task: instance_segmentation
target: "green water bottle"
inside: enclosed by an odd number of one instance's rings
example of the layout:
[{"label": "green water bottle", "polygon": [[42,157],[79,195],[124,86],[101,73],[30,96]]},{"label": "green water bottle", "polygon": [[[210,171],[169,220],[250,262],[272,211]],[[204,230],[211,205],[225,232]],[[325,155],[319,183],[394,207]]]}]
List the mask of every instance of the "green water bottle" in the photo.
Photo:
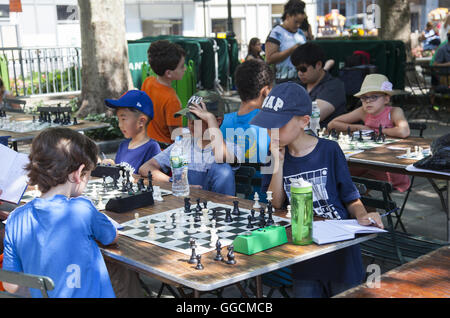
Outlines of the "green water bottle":
[{"label": "green water bottle", "polygon": [[313,216],[313,206],[312,185],[301,178],[297,179],[290,178],[291,184],[290,188],[291,198],[291,217],[292,239],[293,244],[298,245],[307,245],[313,242],[312,234]]}]

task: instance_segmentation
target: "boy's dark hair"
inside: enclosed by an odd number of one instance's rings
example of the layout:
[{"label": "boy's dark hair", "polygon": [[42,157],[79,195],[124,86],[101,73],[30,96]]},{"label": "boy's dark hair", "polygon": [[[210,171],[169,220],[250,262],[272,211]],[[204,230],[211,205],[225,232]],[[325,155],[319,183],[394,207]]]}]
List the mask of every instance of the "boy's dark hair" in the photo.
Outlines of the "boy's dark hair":
[{"label": "boy's dark hair", "polygon": [[42,193],[48,192],[51,188],[64,183],[68,180],[69,174],[77,170],[81,164],[86,165],[82,172],[93,170],[96,166],[98,154],[98,149],[96,144],[88,137],[68,128],[54,127],[56,128],[48,128],[39,133],[33,140],[29,157],[30,162],[26,165],[25,170],[28,171],[29,185],[38,185],[39,189]]},{"label": "boy's dark hair", "polygon": [[166,70],[175,70],[181,59],[181,58],[186,56],[184,49],[179,45],[175,43],[170,42],[167,40],[159,40],[151,44],[147,52],[148,56],[148,60],[151,67],[154,72],[159,76],[163,76]]},{"label": "boy's dark hair", "polygon": [[268,64],[263,61],[253,59],[244,62],[238,66],[235,72],[235,84],[240,97],[243,102],[249,101],[254,99],[258,97],[261,89],[265,86],[272,86],[275,77],[274,73],[272,69]]},{"label": "boy's dark hair", "polygon": [[282,21],[284,21],[287,17],[287,15],[291,15],[289,16],[300,14],[300,13],[304,14],[305,4],[303,1],[297,0],[290,0],[285,4],[284,9],[284,11],[282,17]]},{"label": "boy's dark hair", "polygon": [[291,61],[294,66],[297,66],[303,64],[314,66],[320,61],[322,62],[322,68],[324,65],[326,60],[324,51],[320,46],[312,42],[308,42],[295,49],[291,56]]}]

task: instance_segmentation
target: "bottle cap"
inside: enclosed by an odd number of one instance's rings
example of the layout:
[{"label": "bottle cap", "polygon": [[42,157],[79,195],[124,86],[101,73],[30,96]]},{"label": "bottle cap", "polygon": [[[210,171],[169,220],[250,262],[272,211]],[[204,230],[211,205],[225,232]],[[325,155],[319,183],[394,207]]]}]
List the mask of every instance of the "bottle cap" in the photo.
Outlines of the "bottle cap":
[{"label": "bottle cap", "polygon": [[291,193],[307,193],[312,192],[312,184],[300,177],[301,178],[291,178],[289,179],[291,183]]}]

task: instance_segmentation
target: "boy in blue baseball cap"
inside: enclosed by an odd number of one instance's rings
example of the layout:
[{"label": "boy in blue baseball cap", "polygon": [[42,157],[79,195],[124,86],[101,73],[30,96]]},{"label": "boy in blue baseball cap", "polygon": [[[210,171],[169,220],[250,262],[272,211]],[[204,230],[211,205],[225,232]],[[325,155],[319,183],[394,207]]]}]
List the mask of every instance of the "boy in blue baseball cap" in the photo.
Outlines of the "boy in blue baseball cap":
[{"label": "boy in blue baseball cap", "polygon": [[119,121],[119,127],[121,131],[126,139],[119,146],[114,161],[110,159],[104,159],[101,163],[108,164],[126,164],[132,167],[136,175],[141,165],[157,154],[161,152],[159,144],[154,140],[148,137],[147,132],[147,127],[154,115],[152,99],[144,92],[139,90],[131,90],[124,93],[118,100],[106,99],[105,102],[106,106],[114,109]]},{"label": "boy in blue baseball cap", "polygon": [[[367,213],[360,199],[359,193],[352,181],[344,154],[336,142],[319,138],[306,134],[304,129],[308,126],[312,109],[312,102],[306,90],[298,84],[293,82],[287,82],[275,86],[264,101],[261,111],[253,119],[250,123],[269,129],[271,141],[270,150],[273,170],[268,189],[273,192],[273,198],[272,205],[276,208],[281,208],[286,206],[290,200],[290,190],[291,178],[302,178],[313,185],[313,208],[316,215],[322,217],[332,219],[341,219],[356,218],[361,225],[371,225],[371,219],[375,221],[375,225],[382,228],[383,224],[378,213]],[[330,297],[338,293],[361,283],[364,276],[360,250],[359,246],[351,246],[292,266],[294,285],[294,296],[299,297]]]}]

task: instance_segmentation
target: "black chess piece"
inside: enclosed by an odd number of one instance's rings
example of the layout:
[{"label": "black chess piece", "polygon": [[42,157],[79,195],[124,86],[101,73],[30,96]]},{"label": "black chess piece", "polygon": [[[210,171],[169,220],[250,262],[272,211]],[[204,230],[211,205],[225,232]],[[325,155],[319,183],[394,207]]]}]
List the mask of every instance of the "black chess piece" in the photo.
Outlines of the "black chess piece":
[{"label": "black chess piece", "polygon": [[222,261],[223,259],[222,255],[221,254],[221,244],[220,240],[217,240],[216,245],[216,251],[217,253],[214,259],[216,261]]},{"label": "black chess piece", "polygon": [[350,138],[351,134],[351,130],[349,125],[347,128],[347,134]]},{"label": "black chess piece", "polygon": [[78,124],[77,119],[75,116],[73,119],[73,125],[77,125]]},{"label": "black chess piece", "polygon": [[153,192],[152,176],[152,175],[151,171],[148,171],[148,175],[147,176],[148,180],[148,184],[147,191],[149,191]]},{"label": "black chess piece", "polygon": [[236,264],[236,262],[234,252],[234,247],[232,244],[228,246],[227,260],[226,263],[232,265]]},{"label": "black chess piece", "polygon": [[204,210],[205,209],[207,209],[207,201],[203,201]]},{"label": "black chess piece", "polygon": [[246,228],[250,229],[254,227],[252,223],[252,216],[250,215],[249,214],[247,218],[248,220],[248,226],[247,224]]},{"label": "black chess piece", "polygon": [[202,209],[200,203],[200,199],[199,197],[196,201],[197,203],[196,210],[200,212]]},{"label": "black chess piece", "polygon": [[116,189],[118,189],[118,187],[117,183],[118,179],[117,175],[114,174],[113,177],[113,187],[114,191]]},{"label": "black chess piece", "polygon": [[145,187],[143,178],[139,178],[139,179],[137,183],[138,191],[142,191]]},{"label": "black chess piece", "polygon": [[190,209],[191,204],[190,202],[190,198],[184,198],[184,211],[185,213],[189,213],[191,212]]},{"label": "black chess piece", "polygon": [[225,220],[223,220],[227,223],[229,223],[233,222],[233,219],[231,215],[231,209],[225,208],[226,216],[225,215]]},{"label": "black chess piece", "polygon": [[238,216],[240,215],[239,205],[239,201],[233,201],[233,207],[234,205],[233,209],[232,214]]},{"label": "black chess piece", "polygon": [[362,132],[363,131],[359,130],[359,136],[358,141],[361,142],[363,141],[363,137]]},{"label": "black chess piece", "polygon": [[189,243],[192,250],[191,256],[189,260],[188,261],[189,264],[195,264],[197,262],[195,250],[196,246],[196,243],[194,239],[190,239],[190,241]]},{"label": "black chess piece", "polygon": [[270,226],[274,224],[275,223],[272,216],[273,212],[273,210],[271,209],[269,210],[268,211],[268,218],[266,224],[268,226]]},{"label": "black chess piece", "polygon": [[264,208],[261,208],[259,218],[259,227],[262,228],[266,226],[265,213],[265,212]]},{"label": "black chess piece", "polygon": [[199,211],[196,207],[194,217],[194,222],[200,222],[201,220],[201,216],[200,209]]},{"label": "black chess piece", "polygon": [[251,216],[251,221],[253,221],[251,222],[256,221],[255,214],[255,210],[253,209],[252,208],[250,212]]},{"label": "black chess piece", "polygon": [[107,192],[107,189],[106,176],[104,175],[102,176],[103,180],[102,184],[104,192]]},{"label": "black chess piece", "polygon": [[201,263],[201,256],[199,253],[196,257],[197,261],[197,264],[195,268],[197,270],[203,270],[204,268],[202,264]]}]

